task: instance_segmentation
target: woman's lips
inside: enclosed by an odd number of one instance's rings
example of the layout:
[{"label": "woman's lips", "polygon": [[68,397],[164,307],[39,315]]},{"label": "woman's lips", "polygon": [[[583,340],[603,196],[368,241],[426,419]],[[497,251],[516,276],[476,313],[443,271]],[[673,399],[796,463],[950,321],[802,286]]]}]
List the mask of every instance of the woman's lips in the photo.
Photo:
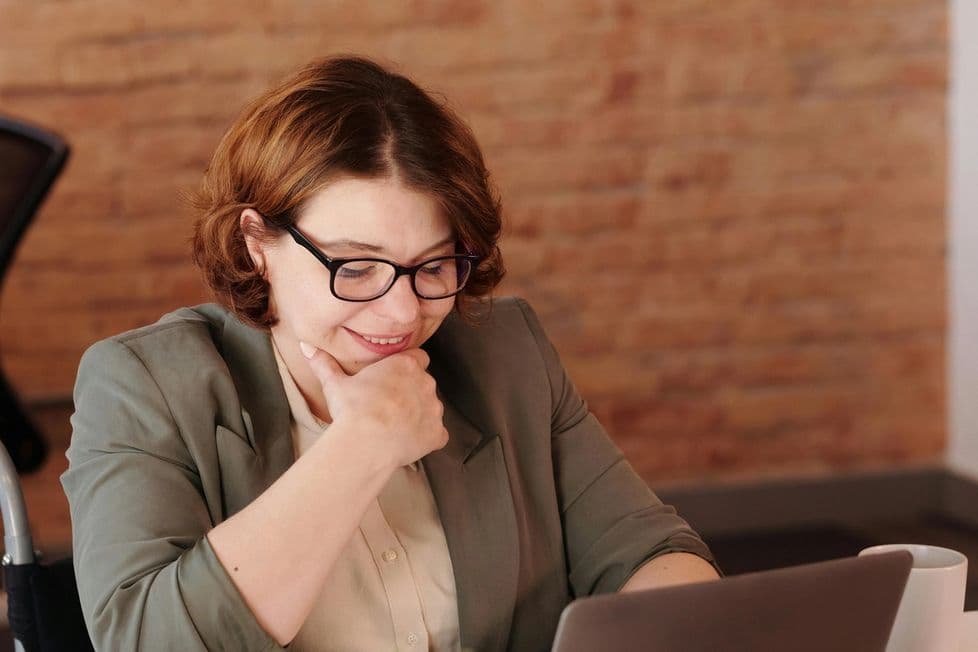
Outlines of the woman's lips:
[{"label": "woman's lips", "polygon": [[[376,354],[383,355],[391,355],[407,349],[411,344],[412,339],[411,337],[412,333],[379,336],[371,335],[363,335],[349,329],[344,329],[348,331],[355,341],[368,350]],[[384,343],[370,340],[400,340],[398,341]]]}]

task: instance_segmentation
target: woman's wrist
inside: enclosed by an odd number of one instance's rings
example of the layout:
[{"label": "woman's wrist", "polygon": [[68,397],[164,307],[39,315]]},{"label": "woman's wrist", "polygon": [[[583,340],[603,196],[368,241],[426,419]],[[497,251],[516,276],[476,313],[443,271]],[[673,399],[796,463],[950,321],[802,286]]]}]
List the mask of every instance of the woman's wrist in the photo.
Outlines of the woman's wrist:
[{"label": "woman's wrist", "polygon": [[324,432],[314,448],[319,447],[325,450],[340,448],[349,463],[360,466],[371,476],[380,475],[386,477],[392,474],[401,464],[396,452],[380,438],[376,437],[376,432],[367,424],[337,420]]}]

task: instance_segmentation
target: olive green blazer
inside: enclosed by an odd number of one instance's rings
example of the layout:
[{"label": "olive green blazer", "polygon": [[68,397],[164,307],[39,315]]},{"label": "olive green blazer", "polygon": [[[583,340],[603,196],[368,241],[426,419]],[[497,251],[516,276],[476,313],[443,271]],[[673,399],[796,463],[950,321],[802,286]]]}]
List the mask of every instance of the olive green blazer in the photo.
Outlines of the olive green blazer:
[{"label": "olive green blazer", "polygon": [[[61,477],[71,508],[75,565],[82,606],[94,644],[99,650],[280,650],[257,623],[208,544],[205,533],[256,498],[293,463],[289,410],[267,333],[248,327],[214,303],[171,312],[157,323],[96,343],[83,355],[77,378],[68,471]],[[617,590],[642,563],[663,552],[687,551],[712,559],[699,537],[639,479],[579,397],[529,306],[519,299],[501,299],[482,307],[484,315],[476,327],[450,316],[425,346],[444,406],[449,444],[423,459],[447,539],[456,580],[462,645],[483,652],[549,650],[561,609],[574,597]]]}]

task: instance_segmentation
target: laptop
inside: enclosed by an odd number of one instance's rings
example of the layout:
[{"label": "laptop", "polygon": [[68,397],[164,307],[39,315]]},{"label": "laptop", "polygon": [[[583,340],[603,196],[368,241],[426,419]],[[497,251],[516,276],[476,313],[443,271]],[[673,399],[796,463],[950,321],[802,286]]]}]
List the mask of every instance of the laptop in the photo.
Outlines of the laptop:
[{"label": "laptop", "polygon": [[891,553],[867,555],[734,576],[717,581],[582,598],[570,603],[561,614],[552,652],[786,652],[884,652],[913,560],[909,552],[898,551]]}]

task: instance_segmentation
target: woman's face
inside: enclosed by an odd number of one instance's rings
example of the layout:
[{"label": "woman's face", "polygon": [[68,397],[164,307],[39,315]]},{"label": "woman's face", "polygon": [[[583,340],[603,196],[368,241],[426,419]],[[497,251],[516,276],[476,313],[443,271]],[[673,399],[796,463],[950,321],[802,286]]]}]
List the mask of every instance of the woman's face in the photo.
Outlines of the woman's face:
[{"label": "woman's face", "polygon": [[[330,272],[311,253],[296,243],[287,232],[270,244],[247,238],[252,258],[264,268],[271,290],[271,304],[279,322],[271,329],[274,340],[287,361],[296,359],[300,339],[329,352],[349,375],[397,351],[420,347],[436,330],[454,306],[454,297],[427,301],[415,296],[409,275],[401,276],[384,296],[365,302],[348,302],[334,297],[330,290]],[[367,257],[386,259],[407,266],[435,256],[455,254],[454,230],[432,197],[407,187],[395,178],[381,179],[343,178],[330,184],[311,198],[295,226],[329,257],[336,258]],[[254,211],[245,211],[241,221],[260,219]]]}]

